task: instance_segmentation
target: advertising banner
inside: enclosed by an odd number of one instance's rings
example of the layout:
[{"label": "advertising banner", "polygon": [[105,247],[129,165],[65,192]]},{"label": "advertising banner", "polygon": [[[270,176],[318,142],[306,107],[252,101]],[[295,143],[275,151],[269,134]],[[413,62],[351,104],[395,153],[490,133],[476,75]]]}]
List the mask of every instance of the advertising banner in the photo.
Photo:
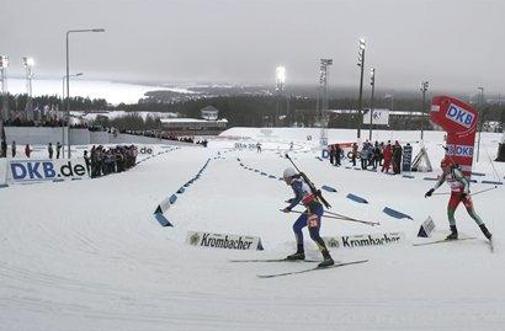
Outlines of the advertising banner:
[{"label": "advertising banner", "polygon": [[[385,109],[374,109],[373,112],[373,117],[372,124],[375,125],[389,125],[389,110]],[[363,117],[363,124],[367,125],[371,124],[370,123],[371,112],[369,108],[368,110],[364,110]]]},{"label": "advertising banner", "polygon": [[411,145],[409,144],[408,144],[403,147],[403,148],[402,171],[406,172],[410,172],[411,171],[412,159],[412,153],[413,149]]},{"label": "advertising banner", "polygon": [[405,234],[402,232],[391,232],[389,233],[380,233],[357,235],[347,235],[332,237],[325,237],[323,238],[328,247],[333,248],[354,248],[367,247],[384,246],[393,244],[397,244],[405,239]]},{"label": "advertising banner", "polygon": [[461,166],[463,172],[466,176],[470,176],[472,168],[474,150],[475,136],[477,130],[478,118],[478,113],[473,107],[464,102],[452,97],[444,96],[438,96],[433,98],[431,107],[430,116],[431,121],[444,129],[447,133],[447,137],[446,156],[451,157],[454,162]]},{"label": "advertising banner", "polygon": [[10,160],[8,168],[8,181],[12,183],[24,183],[71,179],[82,178],[80,179],[89,177],[85,164],[84,158],[74,158],[76,159],[66,160],[62,159],[58,160]]},{"label": "advertising banner", "polygon": [[201,247],[214,248],[220,248],[238,250],[263,250],[260,237],[228,234],[220,234],[189,231],[187,235],[186,241],[189,245]]}]

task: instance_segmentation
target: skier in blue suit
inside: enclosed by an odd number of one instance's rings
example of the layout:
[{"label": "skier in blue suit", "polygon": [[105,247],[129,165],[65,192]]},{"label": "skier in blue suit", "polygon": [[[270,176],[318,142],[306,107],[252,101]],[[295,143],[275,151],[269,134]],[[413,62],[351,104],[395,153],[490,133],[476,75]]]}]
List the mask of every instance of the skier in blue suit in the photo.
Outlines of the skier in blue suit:
[{"label": "skier in blue suit", "polygon": [[289,206],[283,209],[283,212],[288,213],[301,202],[307,208],[296,221],[293,226],[293,230],[295,234],[297,243],[297,252],[288,256],[287,260],[305,260],[303,235],[302,230],[305,226],[308,226],[310,237],[317,245],[323,256],[323,260],[318,267],[325,267],[333,265],[334,262],[323,240],[320,236],[319,232],[321,224],[321,218],[324,212],[323,206],[318,200],[316,195],[312,193],[309,186],[297,172],[292,168],[286,168],[283,174],[284,181],[293,189],[295,197],[288,200]]}]

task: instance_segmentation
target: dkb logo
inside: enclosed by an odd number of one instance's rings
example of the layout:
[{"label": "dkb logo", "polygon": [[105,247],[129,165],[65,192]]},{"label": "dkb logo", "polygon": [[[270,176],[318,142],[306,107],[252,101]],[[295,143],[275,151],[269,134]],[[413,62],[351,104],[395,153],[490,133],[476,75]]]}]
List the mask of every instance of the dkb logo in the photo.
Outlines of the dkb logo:
[{"label": "dkb logo", "polygon": [[71,161],[69,161],[57,167],[53,161],[11,161],[10,166],[13,181],[18,182],[45,181],[63,177],[81,177],[86,175],[86,168],[80,164],[73,165]]},{"label": "dkb logo", "polygon": [[446,117],[452,121],[457,123],[467,128],[471,127],[475,117],[474,114],[471,113],[452,104],[451,104],[446,114]]}]

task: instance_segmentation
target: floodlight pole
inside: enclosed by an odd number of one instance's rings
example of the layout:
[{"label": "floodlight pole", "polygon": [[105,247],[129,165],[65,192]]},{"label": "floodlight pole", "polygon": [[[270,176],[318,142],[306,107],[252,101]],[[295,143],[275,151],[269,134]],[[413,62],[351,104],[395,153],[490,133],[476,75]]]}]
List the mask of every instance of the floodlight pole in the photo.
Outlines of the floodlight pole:
[{"label": "floodlight pole", "polygon": [[333,63],[333,59],[320,59],[320,85],[319,89],[321,97],[321,109],[319,115],[319,120],[321,127],[320,146],[324,148],[328,143],[327,131],[326,131],[328,123],[329,95],[328,91],[329,73],[329,68]]},{"label": "floodlight pole", "polygon": [[33,75],[32,70],[34,63],[33,58],[27,57],[23,57],[22,60],[24,68],[25,66],[26,80],[26,86],[28,98],[26,107],[24,108],[28,111],[27,112],[25,115],[27,119],[31,120],[31,118],[28,118],[28,112],[31,114],[33,101],[32,100],[32,81]]},{"label": "floodlight pole", "polygon": [[285,67],[279,65],[276,69],[276,87],[275,85],[276,93],[276,109],[274,121],[273,123],[274,127],[278,126],[278,123],[281,105],[281,101],[282,99],[285,86],[286,72]]},{"label": "floodlight pole", "polygon": [[357,138],[360,139],[361,137],[361,128],[363,120],[362,98],[363,92],[364,66],[365,68],[365,58],[366,42],[363,38],[359,40],[358,62],[357,64],[360,68],[360,84],[359,88],[358,111],[358,119]]}]

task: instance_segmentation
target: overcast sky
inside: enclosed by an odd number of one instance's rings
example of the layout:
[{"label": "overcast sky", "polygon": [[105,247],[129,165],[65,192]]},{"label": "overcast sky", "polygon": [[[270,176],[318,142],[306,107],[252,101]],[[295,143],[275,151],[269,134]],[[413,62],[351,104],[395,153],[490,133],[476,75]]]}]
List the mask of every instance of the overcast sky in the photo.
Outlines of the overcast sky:
[{"label": "overcast sky", "polygon": [[505,91],[505,0],[499,0],[305,0],[137,0],[47,0],[0,0],[0,54],[8,55],[11,60],[10,74],[22,75],[21,57],[27,55],[35,57],[37,75],[59,77],[65,74],[65,30],[96,27],[105,28],[107,33],[71,34],[71,72],[84,72],[89,79],[110,79],[123,81],[190,82],[273,83],[276,65],[285,65],[287,72],[287,83],[318,83],[318,63],[320,58],[334,58],[330,76],[331,85],[354,86],[358,84],[359,72],[356,62],[359,36],[367,39],[367,67],[377,67],[377,86],[416,91],[422,80],[429,80],[433,89],[475,92],[477,86],[484,86],[489,93]]}]

